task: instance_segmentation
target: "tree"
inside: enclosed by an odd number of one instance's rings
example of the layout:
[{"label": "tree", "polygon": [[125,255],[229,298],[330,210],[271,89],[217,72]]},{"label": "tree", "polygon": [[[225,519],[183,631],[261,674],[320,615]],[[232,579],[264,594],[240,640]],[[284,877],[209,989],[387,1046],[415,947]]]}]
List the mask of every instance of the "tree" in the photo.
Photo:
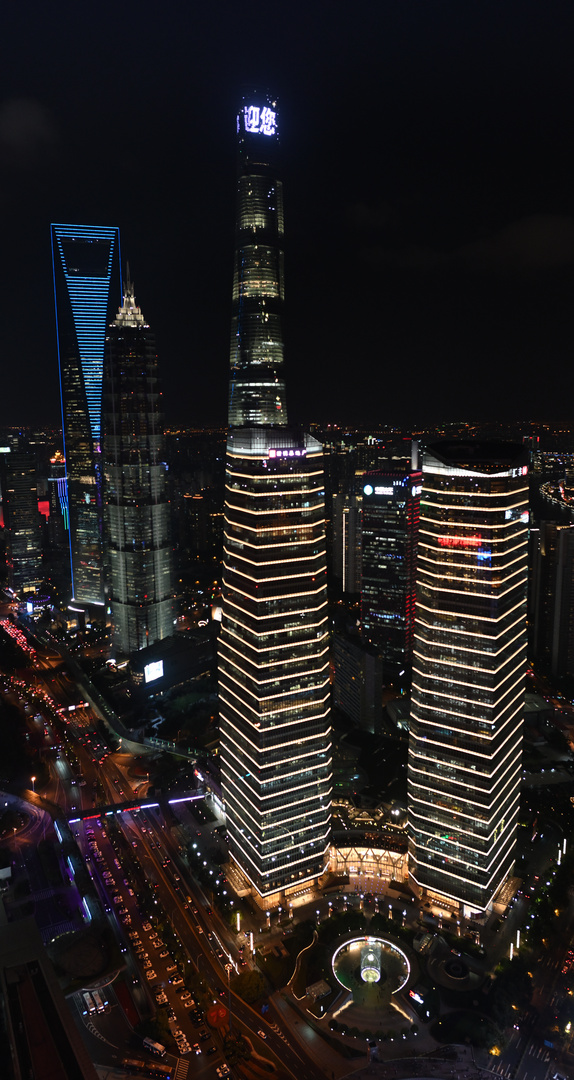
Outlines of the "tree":
[{"label": "tree", "polygon": [[266,983],[261,973],[257,969],[240,973],[233,981],[233,991],[248,1004],[252,1004],[262,997],[266,994]]}]

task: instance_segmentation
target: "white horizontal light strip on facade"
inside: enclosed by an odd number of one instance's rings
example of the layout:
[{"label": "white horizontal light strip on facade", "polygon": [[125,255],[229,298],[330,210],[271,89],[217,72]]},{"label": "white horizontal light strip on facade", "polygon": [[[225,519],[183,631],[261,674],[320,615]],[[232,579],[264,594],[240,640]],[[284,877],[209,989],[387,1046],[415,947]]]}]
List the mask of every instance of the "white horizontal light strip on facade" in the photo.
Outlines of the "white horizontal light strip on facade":
[{"label": "white horizontal light strip on facade", "polygon": [[[239,701],[242,706],[249,705],[236,695],[233,689],[222,686],[221,695],[226,702],[240,718],[246,721],[252,727],[266,731],[273,726],[270,722],[276,714],[275,710],[268,713],[256,713],[254,710],[252,715],[257,717],[257,721],[250,720],[242,711],[235,702]],[[303,723],[300,716],[291,720],[281,717],[281,721],[280,726],[282,730],[293,725]],[[322,712],[318,712],[306,717],[303,722],[307,724],[311,720],[321,719],[328,715],[328,710]],[[227,688],[233,700],[230,700],[224,695]],[[295,709],[295,706],[290,706],[291,709]]]},{"label": "white horizontal light strip on facade", "polygon": [[[261,508],[256,508],[252,510],[243,506],[231,506],[227,504],[224,516],[227,521],[231,522],[231,517],[230,510],[235,510],[239,515],[247,514],[257,518],[261,517],[278,516],[282,517],[287,514],[294,514],[303,515],[311,520],[303,520],[300,527],[307,527],[310,525],[321,525],[325,523],[324,518],[318,517],[310,518],[310,515],[316,512],[320,512],[318,507],[312,507],[290,506],[286,507],[265,509]],[[241,527],[241,521],[236,523]]]},{"label": "white horizontal light strip on facade", "polygon": [[[453,716],[462,720],[480,723],[491,722],[486,718],[453,710],[447,709],[441,703],[439,717],[449,717]],[[418,718],[425,724],[439,728],[445,728],[445,723],[438,722],[435,724],[423,716]],[[418,701],[416,707],[422,710],[424,709],[432,711],[434,707],[431,703],[425,703]],[[481,700],[476,702],[477,707],[487,709],[494,708],[500,706],[484,704]],[[475,738],[480,739],[481,742],[488,739],[487,733],[475,732]],[[505,711],[515,702],[520,695],[517,695],[504,704]],[[460,735],[462,732],[458,727],[453,730]],[[433,697],[444,697],[447,695],[438,695],[433,692]],[[417,685],[413,682],[413,688]],[[415,688],[419,689],[418,684]]]},{"label": "white horizontal light strip on facade", "polygon": [[[464,646],[455,641],[446,643],[441,640],[440,644],[459,653],[466,652],[476,653],[482,656],[497,656],[506,649],[505,637],[507,630],[520,626],[521,620],[520,614],[509,627],[499,627],[497,634],[490,636],[476,629],[462,629],[458,627],[441,626],[440,630],[441,636],[448,635],[462,637],[471,637],[486,642],[493,643],[503,640],[504,644],[496,650],[482,650],[478,648]],[[429,634],[436,629],[436,625],[417,617],[418,627],[424,627],[425,633]],[[436,648],[440,647],[438,642],[434,644]],[[518,605],[520,609],[525,605]],[[469,620],[475,616],[468,616]]]},{"label": "white horizontal light strip on facade", "polygon": [[[254,544],[245,539],[232,541],[238,546],[238,551],[234,550],[226,553],[233,555],[239,554],[248,561],[246,556],[241,554],[241,548],[248,547],[254,551],[265,552],[274,552],[278,549],[285,547],[292,548],[295,543],[297,547],[317,544],[317,535],[309,538],[298,538],[296,541],[275,539],[266,545]],[[303,559],[310,557],[307,553],[301,557]],[[248,532],[255,531],[260,532],[249,527]],[[242,524],[240,528],[244,529],[248,528]],[[317,534],[320,539],[325,534]],[[262,564],[266,565],[266,560],[262,560]],[[224,551],[228,551],[227,550],[224,543]],[[312,557],[316,557],[313,553]]]},{"label": "white horizontal light strip on facade", "polygon": [[[514,498],[518,493],[525,497],[521,500],[513,504],[513,508],[520,506],[527,498],[529,490],[527,484],[506,493],[481,491],[472,492],[462,491],[458,492],[463,495],[472,495],[472,499],[497,499],[499,503],[498,509],[506,509],[508,505],[504,500],[508,498]],[[442,502],[442,497],[451,495],[448,491],[431,485],[426,479],[427,472],[432,472],[425,463],[425,480],[423,488],[423,499],[427,499],[429,495],[436,495],[440,497],[435,503],[441,506],[445,506],[458,512],[469,510],[474,512],[479,511],[483,508],[481,503],[477,503],[472,506],[465,505],[460,503],[448,503]],[[452,475],[466,476],[466,478],[472,480],[474,476],[488,476],[472,470],[472,474],[468,472],[453,472]],[[510,475],[502,473],[498,476]]]},{"label": "white horizontal light strip on facade", "polygon": [[[464,781],[459,781],[470,789],[485,794],[493,794],[500,779],[496,779],[495,788],[482,787],[470,781],[481,778],[492,780],[492,768],[484,768],[484,771],[458,760],[448,765],[453,769],[462,774],[467,774]],[[415,752],[417,751],[409,751],[410,757],[423,762],[427,765],[436,764],[436,760]],[[432,791],[432,781],[427,770],[420,768],[416,771],[425,776],[425,783],[420,785]],[[504,765],[505,761],[512,755],[513,748],[512,745],[500,763],[499,768]],[[445,785],[457,782],[449,776],[443,776]],[[487,761],[492,762],[492,755],[488,757],[483,756],[485,767]],[[444,750],[444,744],[437,743],[433,745],[441,746]],[[458,751],[464,753],[467,751]]]},{"label": "white horizontal light strip on facade", "polygon": [[[295,499],[307,498],[316,493],[324,494],[324,484],[319,486],[300,488],[290,488],[281,484],[276,488],[264,487],[260,490],[250,491],[246,497],[250,499],[264,499],[281,501],[291,496]],[[226,490],[231,495],[227,505],[229,509],[243,510],[243,505],[239,500],[242,494],[241,489],[226,484]],[[301,503],[300,509],[309,509]],[[277,509],[283,513],[282,506]],[[296,474],[298,480],[301,474]],[[255,512],[259,512],[258,508]]]},{"label": "white horizontal light strip on facade", "polygon": [[[508,797],[520,787],[521,779],[515,775],[513,782],[500,785],[490,802],[480,802],[476,799],[460,799],[460,802],[470,802],[469,813],[465,813],[464,809],[451,810],[440,801],[443,794],[442,789],[436,788],[425,788],[425,792],[429,795],[435,795],[437,799],[427,798],[418,789],[410,794],[415,805],[427,807],[433,813],[443,813],[445,819],[449,814],[456,815],[456,822],[457,832],[463,832],[479,841],[486,839],[496,832],[497,824],[490,825],[499,809],[500,801],[507,802]],[[473,822],[477,821],[477,813],[481,814],[479,821],[485,826],[490,827],[490,834],[473,832],[466,829],[460,829],[458,818],[463,818]],[[451,822],[444,822],[445,827],[454,822],[451,815]]]},{"label": "white horizontal light strip on facade", "polygon": [[[519,563],[518,569],[499,578],[499,565],[490,566],[483,563],[479,565],[449,563],[447,568],[440,559],[432,560],[423,556],[420,563],[425,561],[434,566],[442,566],[442,572],[435,572],[427,566],[420,566],[421,573],[424,573],[425,577],[438,578],[463,585],[468,585],[469,581],[475,581],[480,580],[481,585],[488,585],[492,588],[516,576],[516,572],[525,572],[527,568],[524,555],[504,565],[506,569]],[[471,571],[472,575],[456,574],[451,571],[461,569]],[[478,579],[475,575],[479,573],[485,576]],[[495,577],[495,580],[488,580],[488,575]]]},{"label": "white horizontal light strip on facade", "polygon": [[[302,581],[307,578],[315,579],[321,572],[314,568],[304,571],[300,570],[289,574],[272,576],[273,577],[256,577],[240,570],[235,566],[233,567],[228,567],[226,573],[233,574],[253,582],[258,586],[263,585],[269,582],[283,582],[287,588],[292,581]],[[264,595],[258,598],[261,602],[265,602],[277,599],[285,599],[284,595],[274,596],[270,596]],[[307,595],[303,592],[288,592],[288,599],[292,596]],[[320,588],[312,591],[316,592],[320,591],[324,586]],[[305,559],[305,563],[308,564],[309,560]],[[285,560],[286,563],[291,560]]]},{"label": "white horizontal light strip on facade", "polygon": [[[485,851],[475,848],[466,848],[455,841],[448,841],[449,847],[448,862],[453,864],[457,863],[467,870],[474,870],[485,874],[490,872],[493,865],[499,865],[508,844],[508,832],[511,825],[513,825],[519,808],[519,796],[509,808],[509,820],[502,829],[492,849],[491,858],[485,863],[481,858],[481,866],[465,857],[465,852],[483,856]],[[440,848],[432,848],[427,845],[426,850],[439,860],[443,855]],[[454,846],[463,848],[458,855],[450,849]],[[435,834],[422,832],[422,835],[427,835],[429,839],[436,840]]]},{"label": "white horizontal light strip on facade", "polygon": [[[514,591],[516,583],[515,581],[511,586],[502,590],[496,589],[496,592],[490,591],[484,592],[478,589],[472,590],[472,599],[490,599],[495,595],[497,599],[501,599]],[[459,590],[449,589],[425,580],[425,587],[434,592],[455,595]],[[457,611],[455,614],[472,618],[477,617],[470,613],[465,613]],[[523,580],[526,581],[526,574],[523,574]],[[469,594],[465,593],[463,598],[467,598]],[[484,583],[481,581],[481,590]]]},{"label": "white horizontal light strip on facade", "polygon": [[[466,548],[458,546],[446,548],[430,542],[439,538],[433,533],[423,530],[421,531],[431,539],[421,543],[421,551],[418,557],[422,563],[430,562],[434,565],[438,562],[447,568],[458,567],[468,570],[469,568],[480,569],[492,569],[480,559],[480,566],[478,555],[483,552],[483,548],[478,546]],[[497,560],[496,566],[509,555],[517,551],[521,551],[520,560],[527,562],[527,557],[524,548],[523,542],[514,544],[510,548],[507,544],[517,538],[515,533],[512,537],[481,537],[478,543],[486,545],[500,545],[492,548],[491,557]],[[458,563],[454,560],[465,556],[469,561]],[[444,560],[445,555],[450,556],[447,564]],[[451,534],[444,539],[452,539]]]},{"label": "white horizontal light strip on facade", "polygon": [[[274,744],[267,744],[261,749],[261,753],[266,755],[276,751],[307,743],[329,738],[329,728],[306,736],[278,742]],[[254,743],[250,743],[251,754],[245,751],[254,771],[269,767],[256,756],[260,748]],[[299,759],[303,760],[310,755],[301,752],[301,754],[282,759],[280,763],[282,766],[285,762],[289,762]],[[241,736],[240,729],[229,720],[226,724]],[[326,742],[323,747],[324,752],[328,752],[331,748],[331,742]],[[276,731],[279,736],[282,732],[281,727],[269,731]],[[272,767],[276,767],[277,762],[271,762]]]},{"label": "white horizontal light strip on facade", "polygon": [[[253,823],[253,830],[256,831],[256,824],[268,829],[273,822],[273,815],[284,812],[297,811],[296,817],[285,820],[300,820],[303,814],[311,812],[319,814],[330,805],[330,797],[324,797],[317,800],[316,790],[307,796],[300,795],[296,803],[290,802],[282,802],[263,809],[250,798],[248,792],[253,793],[252,789],[238,783],[241,776],[235,772],[235,778],[231,782],[234,797],[239,801],[242,814],[250,819]],[[317,781],[316,779],[304,786],[308,789],[316,788]],[[309,810],[307,804],[315,807],[314,811]],[[281,798],[283,793],[278,793],[277,798]],[[246,808],[251,806],[252,814]],[[283,815],[279,821],[283,823]],[[327,775],[321,781],[327,779]]]},{"label": "white horizontal light strip on facade", "polygon": [[[452,654],[442,657],[433,656],[433,666],[437,668],[443,667],[463,670],[469,672],[475,671],[480,674],[491,675],[496,674],[506,666],[506,659],[499,663],[497,667],[488,668],[463,662],[465,658],[457,654],[469,652],[480,657],[491,657],[495,659],[506,653],[507,648],[521,638],[518,633],[512,638],[506,640],[501,648],[496,651],[490,652],[460,646],[454,643],[446,645],[454,650]],[[412,655],[423,661],[427,658],[418,650],[414,650]],[[517,655],[517,651],[511,655]],[[522,646],[520,652],[524,651]]]},{"label": "white horizontal light strip on facade", "polygon": [[[438,690],[433,686],[429,691],[424,681],[425,673],[415,667],[412,669],[422,680],[416,683],[418,689],[433,699],[438,698],[445,698],[449,700],[455,697],[457,702],[476,705],[489,709],[499,709],[500,701],[487,702],[482,698],[467,697],[459,692],[459,688],[463,687],[480,691],[482,695],[494,695],[499,693],[509,679],[513,677],[523,665],[514,665],[505,677],[499,682],[491,686],[464,681],[457,677],[451,676],[451,678],[435,675],[432,683],[446,684],[452,687],[451,692],[445,693],[442,688]],[[504,697],[509,691],[508,689],[504,691]]]},{"label": "white horizontal light strip on facade", "polygon": [[[420,602],[420,610],[451,617],[455,615],[463,619],[482,622],[490,625],[504,621],[515,611],[520,609],[524,610],[526,605],[526,600],[524,599],[505,611],[497,617],[478,615],[474,613],[455,611],[433,608]],[[462,630],[459,628],[457,633],[463,633],[467,636],[471,636],[472,632],[468,630]],[[419,606],[418,601],[417,604],[417,617]],[[427,624],[432,627],[434,624]],[[441,633],[444,632],[441,626]]]},{"label": "white horizontal light strip on facade", "polygon": [[[481,752],[477,750],[471,750],[465,746],[461,747],[453,746],[437,739],[432,739],[427,735],[424,739],[425,745],[440,747],[443,751],[446,745],[451,752],[456,752],[485,760],[491,760],[493,756],[492,752]],[[434,723],[423,717],[421,720],[421,724],[428,728],[435,727],[444,729],[446,724]],[[511,737],[512,733],[496,748],[496,755]],[[514,717],[521,710],[515,710]],[[453,734],[459,733],[454,729]],[[462,718],[469,719],[467,716]],[[459,767],[457,762],[457,768]]]},{"label": "white horizontal light strip on facade", "polygon": [[[248,612],[233,601],[228,601],[228,606],[233,609],[241,612],[243,615],[248,614],[249,618],[255,619],[259,621],[270,621],[274,619],[283,618],[287,617],[291,618],[295,615],[304,615],[309,612],[309,608],[297,608],[293,610],[258,615]],[[313,616],[322,608],[327,606],[327,599],[312,609]],[[304,593],[296,595],[315,595],[315,593]],[[238,625],[246,625],[240,623],[240,619],[236,619]],[[317,593],[324,591],[324,587],[323,590],[319,589]],[[292,627],[287,627],[283,629],[292,629]],[[297,624],[298,628],[302,624]],[[285,599],[292,599],[290,597]],[[278,632],[274,630],[273,633]]]},{"label": "white horizontal light strip on facade", "polygon": [[[250,565],[260,567],[269,566],[274,567],[288,563],[293,563],[297,564],[302,563],[308,564],[311,560],[316,560],[320,557],[319,553],[316,554],[308,552],[298,557],[293,557],[285,558],[284,556],[274,559],[268,559],[256,560],[248,558],[241,550],[230,550],[224,546],[224,554],[230,558],[237,559]],[[285,543],[284,547],[290,547],[291,545]],[[255,545],[248,545],[256,550]],[[315,540],[310,540],[309,543],[315,543]],[[275,580],[273,579],[261,579],[264,580]]]},{"label": "white horizontal light strip on facade", "polygon": [[[294,695],[304,694],[308,697],[306,701],[301,702],[301,707],[308,707],[315,702],[324,699],[308,698],[311,693],[322,690],[328,682],[329,678],[325,677],[305,687],[296,687],[289,691],[284,690],[276,694],[266,694],[260,697],[253,691],[247,688],[245,684],[233,676],[229,675],[230,682],[236,687],[240,687],[251,698],[259,702],[259,707],[261,711],[261,715],[265,715],[268,711],[274,714],[285,711],[283,708],[278,709],[273,705],[268,709],[268,704],[278,700],[286,701]],[[286,708],[293,708],[292,702],[287,704]],[[228,685],[228,690],[233,693],[233,688]],[[249,707],[249,701],[242,702]],[[321,672],[326,669],[323,665]]]},{"label": "white horizontal light strip on facade", "polygon": [[[290,795],[306,789],[310,784],[306,783],[295,786],[284,786],[283,783],[284,776],[280,775],[281,785],[276,791],[261,795],[261,801],[264,802],[277,799],[278,797],[285,798],[286,795]],[[332,774],[330,771],[329,774],[319,778],[316,777],[309,783],[317,785],[320,783],[328,785],[332,778]],[[330,769],[331,764],[331,758],[326,763],[321,762],[320,768]],[[289,780],[293,776],[299,775],[294,773],[288,775]],[[269,786],[268,781],[265,786]],[[281,809],[280,805],[277,809]]]},{"label": "white horizontal light strip on facade", "polygon": [[[284,658],[274,661],[263,662],[249,658],[250,667],[259,670],[268,670],[276,666],[283,666],[289,664],[301,664],[303,660],[316,660],[329,652],[327,645],[323,649],[300,652],[294,657]],[[246,658],[244,653],[227,642],[226,649],[244,661]],[[308,645],[320,644],[322,639],[299,642],[290,646],[300,649]],[[266,681],[277,680],[277,675],[270,674],[266,680],[254,680],[262,683]],[[259,652],[272,652],[273,646],[265,650],[256,649],[250,645],[248,649]],[[292,672],[278,678],[293,678]],[[276,648],[284,649],[289,647],[287,644]],[[251,674],[249,678],[255,678]]]},{"label": "white horizontal light strip on facade", "polygon": [[[318,874],[314,873],[312,875],[296,879],[284,887],[286,888],[298,888],[308,882],[316,880]],[[256,882],[251,878],[237,858],[231,853],[232,857],[239,867],[242,872],[247,878],[259,894],[263,898],[266,894],[262,892]],[[279,890],[270,888],[269,893],[271,895]],[[324,855],[328,849],[328,845],[327,844],[322,854]],[[325,864],[322,873],[326,870],[328,864]]]},{"label": "white horizontal light strip on facade", "polygon": [[[278,675],[271,673],[264,679],[259,679],[244,668],[236,660],[236,669],[244,675],[246,679],[252,682],[259,688],[271,682],[275,684],[287,681],[291,682],[299,675],[306,678],[312,675],[318,675],[324,673],[326,666],[326,662],[321,663],[319,667],[306,669],[301,663],[301,657],[297,657],[289,661],[287,660],[267,665],[253,664],[252,666],[260,670],[269,670],[270,667],[277,666],[281,667],[288,663],[297,663],[301,668],[300,672],[294,671],[287,672],[283,675]],[[326,648],[319,653],[307,654],[304,659],[315,660],[327,653],[328,649]],[[239,651],[227,644],[226,648],[243,661],[244,657]],[[273,695],[267,695],[260,700],[269,700]]]}]

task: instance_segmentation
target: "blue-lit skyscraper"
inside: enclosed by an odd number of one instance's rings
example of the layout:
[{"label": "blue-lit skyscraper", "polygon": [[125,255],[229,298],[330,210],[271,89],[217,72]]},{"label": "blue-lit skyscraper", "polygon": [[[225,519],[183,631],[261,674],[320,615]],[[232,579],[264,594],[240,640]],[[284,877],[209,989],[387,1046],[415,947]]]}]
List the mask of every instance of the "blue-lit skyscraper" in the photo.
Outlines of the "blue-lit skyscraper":
[{"label": "blue-lit skyscraper", "polygon": [[119,230],[115,227],[52,224],[51,229],[56,316],[70,528],[71,584],[72,600],[79,605],[104,605],[104,591],[102,555],[102,511],[100,434],[104,348],[107,328],[113,313],[122,302]]}]

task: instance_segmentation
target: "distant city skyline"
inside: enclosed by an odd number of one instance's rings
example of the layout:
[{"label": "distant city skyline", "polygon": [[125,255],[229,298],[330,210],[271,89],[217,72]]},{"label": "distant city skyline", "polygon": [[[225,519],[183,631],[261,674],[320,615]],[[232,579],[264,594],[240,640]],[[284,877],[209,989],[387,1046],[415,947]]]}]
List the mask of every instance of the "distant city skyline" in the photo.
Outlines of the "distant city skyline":
[{"label": "distant city skyline", "polygon": [[[230,305],[228,282],[233,256],[233,192],[221,182],[233,166],[234,130],[230,119],[239,88],[248,81],[276,86],[283,117],[281,135],[291,226],[285,254],[289,286],[284,331],[290,369],[291,420],[430,420],[461,415],[471,402],[477,416],[558,415],[572,391],[570,307],[574,287],[573,150],[569,133],[571,11],[551,12],[524,0],[485,9],[449,0],[438,4],[360,4],[336,17],[297,1],[277,12],[260,6],[248,20],[241,11],[178,13],[178,33],[144,0],[137,15],[100,6],[95,14],[59,8],[29,24],[25,9],[10,8],[5,32],[13,44],[4,66],[0,116],[0,187],[5,211],[2,352],[10,372],[0,422],[58,422],[57,364],[50,280],[48,231],[51,220],[118,224],[157,339],[163,362],[167,422],[224,423]],[[483,373],[497,370],[497,393]]]}]

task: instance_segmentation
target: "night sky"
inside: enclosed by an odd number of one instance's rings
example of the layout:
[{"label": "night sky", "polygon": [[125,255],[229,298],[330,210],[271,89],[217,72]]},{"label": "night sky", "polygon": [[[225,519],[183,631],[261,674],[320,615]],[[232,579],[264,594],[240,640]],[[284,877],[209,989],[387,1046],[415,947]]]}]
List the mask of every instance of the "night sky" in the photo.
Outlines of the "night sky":
[{"label": "night sky", "polygon": [[2,216],[1,344],[3,368],[0,424],[58,424],[60,412],[54,324],[49,222],[120,225],[123,263],[128,259],[141,309],[156,333],[168,423],[225,424],[235,190],[235,112],[244,85],[269,86],[280,100],[286,212],[286,344],[288,399],[291,420],[415,424],[462,418],[569,417],[573,392],[574,219],[573,81],[574,7],[569,3],[403,0],[233,2],[44,3],[4,4],[0,96],[0,189]]}]

